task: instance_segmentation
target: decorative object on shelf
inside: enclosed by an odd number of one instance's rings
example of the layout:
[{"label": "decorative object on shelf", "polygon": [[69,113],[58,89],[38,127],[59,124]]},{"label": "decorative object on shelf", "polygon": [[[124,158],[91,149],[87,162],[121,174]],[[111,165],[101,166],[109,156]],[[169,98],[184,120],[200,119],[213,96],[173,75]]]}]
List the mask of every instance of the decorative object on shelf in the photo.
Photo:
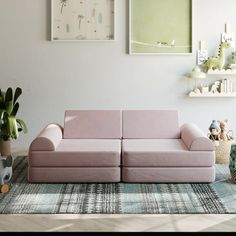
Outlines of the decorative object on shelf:
[{"label": "decorative object on shelf", "polygon": [[224,78],[226,79],[221,80],[220,83],[220,93],[233,93],[234,91],[233,84],[231,80]]},{"label": "decorative object on shelf", "polygon": [[132,54],[188,54],[192,53],[192,0],[183,0],[179,1],[167,0],[129,0],[129,7],[130,11],[129,18],[129,53]]},{"label": "decorative object on shelf", "polygon": [[231,146],[230,157],[229,167],[233,183],[236,183],[236,144],[232,144]]},{"label": "decorative object on shelf", "polygon": [[195,87],[193,92],[199,94],[200,92],[200,91],[197,87],[197,80],[203,79],[206,78],[206,74],[203,72],[201,70],[199,66],[195,66],[192,70],[188,77],[188,78],[196,80],[195,81]]},{"label": "decorative object on shelf", "polygon": [[11,139],[17,139],[19,136],[19,132],[22,131],[27,134],[27,127],[24,121],[20,119],[16,118],[17,113],[19,108],[19,104],[17,101],[19,97],[22,93],[22,89],[18,87],[16,89],[14,93],[13,94],[13,90],[10,86],[5,93],[4,92],[0,90],[0,154],[3,156],[8,156],[11,154],[10,143]]},{"label": "decorative object on shelf", "polygon": [[234,53],[233,51],[229,59],[229,63],[228,68],[232,70],[236,70],[236,50]]},{"label": "decorative object on shelf", "polygon": [[65,40],[72,41],[84,41],[88,40],[109,41],[114,40],[115,29],[115,21],[114,17],[115,5],[115,0],[53,0],[51,2],[51,25],[52,23],[51,30],[51,41],[61,41]]},{"label": "decorative object on shelf", "polygon": [[196,88],[192,91],[189,94],[190,97],[235,97],[236,95],[236,83],[232,83],[232,81],[228,79],[225,79],[221,80],[215,81],[212,85],[208,86],[201,84],[200,89]]},{"label": "decorative object on shelf", "polygon": [[206,74],[203,72],[202,72],[200,67],[199,66],[195,66],[192,70],[192,72],[190,74],[191,78],[196,79],[202,79],[206,78]]},{"label": "decorative object on shelf", "polygon": [[232,52],[230,60],[230,63],[235,64],[236,64],[236,51],[234,52]]},{"label": "decorative object on shelf", "polygon": [[196,88],[192,91],[194,92],[190,92],[196,94],[201,94],[201,93],[200,89]]},{"label": "decorative object on shelf", "polygon": [[201,93],[204,94],[208,94],[209,92],[209,86],[201,84],[200,89]]},{"label": "decorative object on shelf", "polygon": [[5,193],[9,191],[9,184],[8,184],[12,176],[12,175],[13,157],[10,155],[6,157],[0,157],[0,191],[1,193]]},{"label": "decorative object on shelf", "polygon": [[221,34],[221,42],[227,42],[229,43],[231,48],[234,48],[235,46],[234,38],[234,34],[230,32],[230,26],[227,22],[225,25],[225,32]]},{"label": "decorative object on shelf", "polygon": [[230,43],[226,42],[222,42],[219,47],[219,52],[217,57],[212,57],[208,58],[208,59],[203,65],[203,67],[207,68],[207,70],[213,69],[217,69],[222,70],[224,68],[225,64],[225,49],[227,49],[231,47]]},{"label": "decorative object on shelf", "polygon": [[219,81],[215,81],[212,85],[210,90],[210,94],[211,93],[215,94],[220,92],[220,86],[221,82]]},{"label": "decorative object on shelf", "polygon": [[208,52],[205,48],[205,44],[204,41],[201,40],[199,46],[199,50],[197,52],[197,65],[199,65],[199,66],[205,63],[205,62],[208,58]]}]

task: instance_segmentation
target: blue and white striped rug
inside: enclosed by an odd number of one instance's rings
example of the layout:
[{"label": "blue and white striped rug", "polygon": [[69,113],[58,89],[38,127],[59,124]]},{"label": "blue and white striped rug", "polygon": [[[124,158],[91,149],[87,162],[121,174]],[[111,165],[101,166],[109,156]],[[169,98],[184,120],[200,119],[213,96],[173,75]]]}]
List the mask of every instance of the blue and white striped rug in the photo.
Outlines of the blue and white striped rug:
[{"label": "blue and white striped rug", "polygon": [[129,184],[125,183],[109,184],[33,184],[27,183],[27,158],[23,157],[18,157],[14,163],[13,175],[11,188],[9,192],[4,194],[0,194],[0,213],[5,214],[63,214],[67,213],[74,214],[191,214],[215,214],[236,213],[236,184],[232,183],[229,171],[227,165],[217,165],[217,172],[216,181],[211,184]]}]

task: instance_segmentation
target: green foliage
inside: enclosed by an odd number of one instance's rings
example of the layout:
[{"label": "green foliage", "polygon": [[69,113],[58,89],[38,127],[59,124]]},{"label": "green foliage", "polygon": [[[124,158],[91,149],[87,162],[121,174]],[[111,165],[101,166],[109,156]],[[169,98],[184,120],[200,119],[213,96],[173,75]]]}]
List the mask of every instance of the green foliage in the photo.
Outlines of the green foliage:
[{"label": "green foliage", "polygon": [[19,97],[22,93],[22,89],[18,87],[17,87],[15,91],[13,93],[13,88],[9,87],[6,92],[2,92],[0,88],[0,140],[4,140],[5,141],[13,139],[17,139],[19,136],[19,132],[24,131],[22,132],[27,133],[27,127],[24,121],[20,119],[16,118],[19,108],[19,104],[17,101]]}]

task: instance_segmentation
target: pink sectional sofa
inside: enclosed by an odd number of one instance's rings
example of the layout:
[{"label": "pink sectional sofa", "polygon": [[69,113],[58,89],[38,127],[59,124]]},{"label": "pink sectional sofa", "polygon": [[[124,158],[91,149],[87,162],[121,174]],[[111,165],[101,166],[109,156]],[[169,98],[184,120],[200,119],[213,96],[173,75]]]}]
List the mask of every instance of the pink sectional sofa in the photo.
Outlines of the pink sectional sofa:
[{"label": "pink sectional sofa", "polygon": [[127,182],[211,182],[215,180],[215,158],[214,147],[212,143],[195,124],[185,124],[179,128],[178,111],[123,111],[123,128],[122,151],[122,181]]},{"label": "pink sectional sofa", "polygon": [[65,116],[64,129],[56,124],[49,124],[30,145],[29,154],[28,180],[31,182],[117,182],[121,181],[120,165],[121,159],[122,115],[121,111],[66,111]]},{"label": "pink sectional sofa", "polygon": [[190,123],[179,126],[177,111],[166,111],[162,110],[150,111],[141,111],[83,110],[76,111],[66,111],[65,116],[64,128],[57,124],[50,124],[44,128],[40,134],[34,139],[30,146],[29,151],[28,181],[32,182],[120,182],[159,183],[163,182],[170,183],[185,182],[189,183],[194,182],[213,182],[215,179],[215,149],[212,143],[196,125]]}]

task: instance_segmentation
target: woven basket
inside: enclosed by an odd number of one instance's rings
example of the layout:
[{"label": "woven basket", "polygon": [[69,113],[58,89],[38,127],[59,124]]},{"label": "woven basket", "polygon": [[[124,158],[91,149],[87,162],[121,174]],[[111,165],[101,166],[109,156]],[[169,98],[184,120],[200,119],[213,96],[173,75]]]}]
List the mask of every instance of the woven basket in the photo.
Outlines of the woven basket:
[{"label": "woven basket", "polygon": [[219,141],[219,145],[217,146],[216,147],[216,152],[215,150],[216,156],[216,163],[219,164],[229,164],[230,160],[230,156],[231,146],[232,144],[236,143],[236,140],[230,140],[228,141]]}]

